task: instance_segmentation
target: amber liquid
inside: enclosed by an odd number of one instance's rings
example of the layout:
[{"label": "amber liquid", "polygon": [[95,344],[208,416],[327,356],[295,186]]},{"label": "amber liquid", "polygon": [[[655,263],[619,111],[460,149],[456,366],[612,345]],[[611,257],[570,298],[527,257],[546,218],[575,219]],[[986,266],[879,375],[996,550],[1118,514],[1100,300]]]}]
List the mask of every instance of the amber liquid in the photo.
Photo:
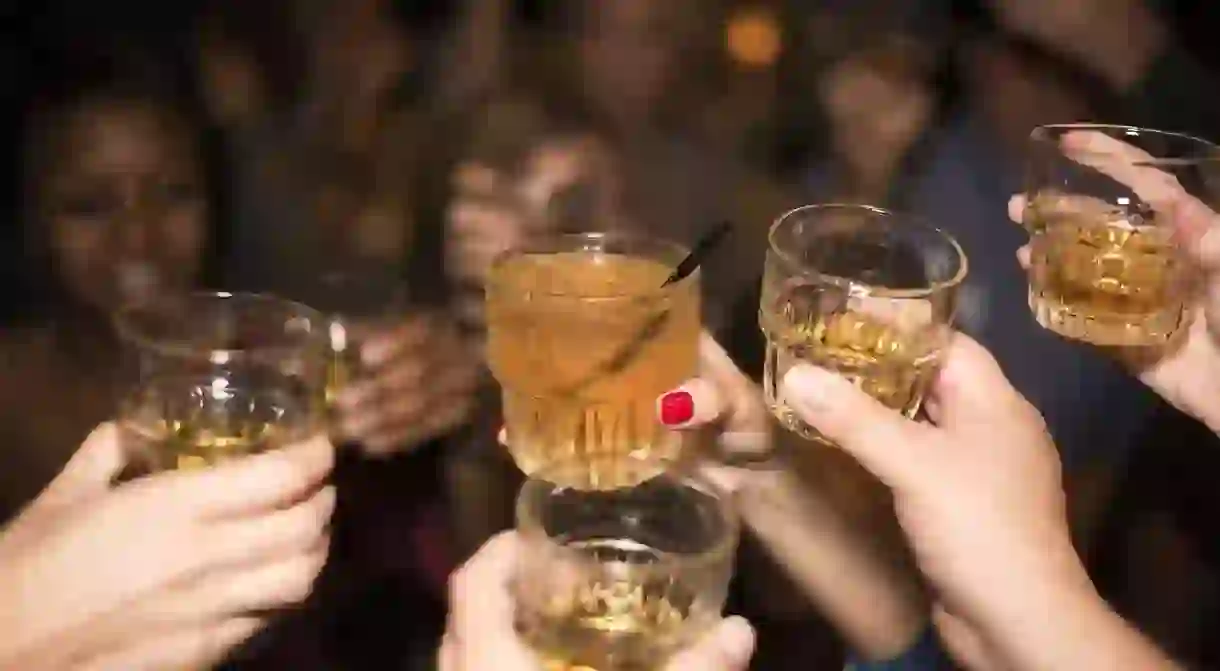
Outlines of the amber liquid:
[{"label": "amber liquid", "polygon": [[939,366],[941,349],[940,329],[933,326],[908,331],[870,314],[848,310],[837,312],[804,311],[782,303],[777,310],[760,310],[760,321],[768,342],[764,374],[765,395],[770,409],[782,425],[805,438],[826,442],[819,432],[799,417],[784,399],[780,388],[784,375],[795,365],[805,362],[840,374],[885,405],[911,418],[918,410]]},{"label": "amber liquid", "polygon": [[1121,221],[1109,221],[1083,216],[1053,216],[1033,210],[1029,223],[1032,232],[1029,304],[1039,324],[1065,337],[1105,346],[1137,346],[1165,344],[1182,324],[1187,287],[1185,267],[1174,248],[1168,228],[1149,226],[1132,227]]},{"label": "amber liquid", "polygon": [[[578,586],[576,593],[560,594],[535,609],[518,610],[518,627],[523,639],[536,652],[547,671],[660,671],[669,657],[686,644],[692,636],[692,611],[696,606],[691,594],[668,579],[636,580],[631,577],[632,565],[608,566],[605,575],[622,577]],[[609,546],[625,543],[635,547],[629,551],[638,551],[639,546],[630,541],[598,541],[593,543]]]},{"label": "amber liquid", "polygon": [[325,405],[328,410],[333,411],[336,400],[341,391],[356,378],[359,367],[359,362],[354,351],[338,351],[331,349],[327,354],[326,379],[324,390]]},{"label": "amber liquid", "polygon": [[125,403],[121,423],[126,448],[134,455],[135,466],[126,474],[131,477],[160,471],[203,468],[234,458],[268,451],[304,437],[311,429],[309,401],[292,389],[254,389],[225,385],[209,378],[192,380],[179,378],[171,382],[162,380],[155,386],[140,390]]},{"label": "amber liquid", "polygon": [[[643,460],[671,461],[679,457],[681,438],[658,423],[655,414],[656,397],[696,374],[700,318],[697,282],[688,280],[665,292],[658,291],[673,268],[649,259],[593,252],[524,255],[496,267],[488,285],[488,361],[503,390],[503,405],[509,448],[518,466],[528,475],[558,463],[576,480],[559,484],[591,490],[627,486],[656,475],[639,467]],[[650,322],[656,325],[649,337],[624,361],[620,355]]]}]

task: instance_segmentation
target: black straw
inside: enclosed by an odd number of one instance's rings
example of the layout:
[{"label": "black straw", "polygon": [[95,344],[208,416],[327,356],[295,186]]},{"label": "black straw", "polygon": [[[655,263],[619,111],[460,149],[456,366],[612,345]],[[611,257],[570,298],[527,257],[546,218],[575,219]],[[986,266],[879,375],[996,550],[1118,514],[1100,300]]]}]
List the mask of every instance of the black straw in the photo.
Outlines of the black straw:
[{"label": "black straw", "polygon": [[716,224],[699,239],[690,252],[677,266],[673,272],[661,286],[663,288],[687,278],[697,270],[711,252],[715,250],[732,229],[732,223],[725,220]]}]

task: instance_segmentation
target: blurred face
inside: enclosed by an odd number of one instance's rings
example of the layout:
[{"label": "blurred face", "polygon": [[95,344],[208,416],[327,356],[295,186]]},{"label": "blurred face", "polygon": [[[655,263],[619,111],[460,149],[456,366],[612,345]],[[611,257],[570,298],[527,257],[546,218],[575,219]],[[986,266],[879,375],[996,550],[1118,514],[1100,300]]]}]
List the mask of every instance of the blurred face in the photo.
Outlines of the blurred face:
[{"label": "blurred face", "polygon": [[861,52],[842,59],[830,68],[820,80],[818,93],[831,125],[833,137],[840,154],[876,161],[885,166],[904,153],[921,132],[933,112],[933,96],[920,72],[912,69],[906,50],[894,48]]},{"label": "blurred face", "polygon": [[646,0],[620,0],[613,2],[587,2],[585,28],[580,45],[583,81],[590,100],[604,113],[617,123],[628,126],[645,122],[652,113],[672,79],[676,50],[682,46],[676,43],[685,32],[676,24],[682,13],[663,3]]},{"label": "blurred face", "polygon": [[50,228],[47,236],[58,279],[74,299],[107,312],[128,301],[145,299],[157,293],[188,288],[199,272],[206,231],[206,207],[199,162],[188,126],[149,103],[98,101],[87,103],[65,117],[63,126],[56,129],[44,174],[37,175],[39,220]]}]

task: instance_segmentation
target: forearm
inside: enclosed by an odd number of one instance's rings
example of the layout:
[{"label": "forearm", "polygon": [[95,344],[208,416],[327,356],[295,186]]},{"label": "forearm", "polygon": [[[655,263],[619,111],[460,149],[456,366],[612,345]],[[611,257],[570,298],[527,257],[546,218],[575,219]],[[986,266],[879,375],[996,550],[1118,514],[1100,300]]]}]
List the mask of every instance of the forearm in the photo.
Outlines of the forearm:
[{"label": "forearm", "polygon": [[1035,587],[1022,591],[1018,597],[1005,604],[997,603],[983,627],[989,640],[1014,669],[1021,671],[1066,671],[1080,669],[1106,669],[1112,671],[1178,671],[1182,668],[1112,610],[1092,588]]},{"label": "forearm", "polygon": [[903,571],[899,562],[888,562],[876,546],[827,502],[807,490],[796,476],[786,471],[751,475],[739,491],[738,500],[743,520],[773,558],[846,639],[860,657],[867,659],[887,659],[905,651],[927,626],[927,605],[920,586],[911,574]]}]

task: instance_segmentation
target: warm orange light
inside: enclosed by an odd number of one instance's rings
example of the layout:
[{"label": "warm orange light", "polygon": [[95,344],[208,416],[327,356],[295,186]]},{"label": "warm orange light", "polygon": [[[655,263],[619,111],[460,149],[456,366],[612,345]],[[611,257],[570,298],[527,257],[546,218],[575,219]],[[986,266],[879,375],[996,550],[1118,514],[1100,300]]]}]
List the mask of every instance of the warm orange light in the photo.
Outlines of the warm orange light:
[{"label": "warm orange light", "polygon": [[782,44],[779,23],[771,11],[764,8],[750,8],[739,11],[728,21],[725,36],[725,45],[731,59],[739,65],[750,68],[768,68],[774,65],[778,59]]}]

